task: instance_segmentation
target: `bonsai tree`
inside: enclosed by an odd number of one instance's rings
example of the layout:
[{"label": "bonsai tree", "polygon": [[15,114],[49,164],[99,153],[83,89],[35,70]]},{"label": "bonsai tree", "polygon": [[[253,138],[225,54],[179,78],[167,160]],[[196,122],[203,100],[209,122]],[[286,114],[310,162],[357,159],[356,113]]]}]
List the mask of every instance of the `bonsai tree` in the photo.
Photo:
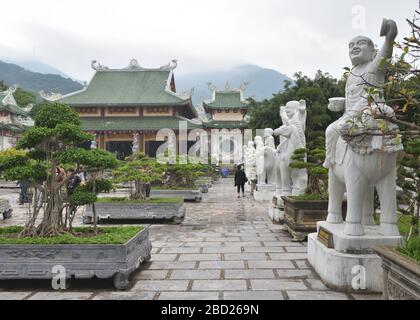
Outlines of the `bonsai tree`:
[{"label": "bonsai tree", "polygon": [[[35,117],[35,125],[26,131],[17,145],[17,150],[3,152],[0,156],[0,172],[6,180],[27,180],[34,189],[34,197],[33,206],[29,206],[29,216],[20,237],[50,237],[72,232],[71,224],[72,220],[66,214],[68,205],[64,201],[63,196],[68,182],[76,175],[83,171],[90,172],[95,172],[116,166],[117,161],[113,155],[107,152],[99,150],[87,150],[77,147],[85,142],[94,139],[91,135],[83,132],[80,127],[79,115],[67,105],[58,103],[52,103],[43,105]],[[78,190],[78,201],[75,194],[68,202],[79,205],[96,202],[96,195],[95,186],[90,191],[84,188],[84,195]],[[70,167],[74,169],[71,174],[66,174],[64,167]],[[41,221],[37,224],[38,215],[43,212]]]},{"label": "bonsai tree", "polygon": [[291,162],[289,167],[296,169],[307,169],[308,177],[308,185],[305,191],[305,195],[314,195],[315,198],[326,200],[328,199],[328,169],[325,169],[322,165],[325,158],[325,150],[320,148],[312,149],[303,148],[295,150],[295,151],[291,158]]},{"label": "bonsai tree", "polygon": [[114,181],[121,183],[130,183],[134,184],[134,188],[130,188],[130,199],[135,200],[146,200],[146,185],[154,182],[161,181],[163,176],[164,166],[160,164],[153,158],[144,155],[144,153],[138,153],[126,158],[126,161],[119,166],[114,172]]},{"label": "bonsai tree", "polygon": [[204,174],[205,170],[205,165],[201,164],[197,164],[189,163],[186,161],[181,161],[179,156],[175,164],[165,164],[164,181],[164,185],[173,188],[181,187],[182,188],[191,188],[195,187],[195,180]]}]

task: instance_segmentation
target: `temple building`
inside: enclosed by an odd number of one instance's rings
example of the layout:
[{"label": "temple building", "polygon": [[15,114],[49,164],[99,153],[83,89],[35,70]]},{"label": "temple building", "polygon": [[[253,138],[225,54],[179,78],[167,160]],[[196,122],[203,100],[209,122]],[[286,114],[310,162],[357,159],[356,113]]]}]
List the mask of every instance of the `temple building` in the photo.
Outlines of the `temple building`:
[{"label": "temple building", "polygon": [[247,84],[243,84],[239,89],[231,88],[229,84],[227,83],[224,89],[219,89],[209,82],[208,87],[212,92],[212,99],[203,102],[203,107],[210,121],[204,123],[205,127],[209,128],[232,129],[240,129],[242,130],[248,128],[247,115],[249,102],[244,99],[244,92]]},{"label": "temple building", "polygon": [[[128,67],[120,69],[111,69],[93,61],[92,66],[95,72],[91,81],[82,90],[62,96],[51,94],[42,94],[44,99],[68,104],[80,114],[82,129],[96,136],[96,143],[98,147],[114,153],[121,159],[130,154],[133,148],[150,156],[155,156],[158,148],[165,141],[156,141],[156,133],[161,129],[165,128],[172,129],[178,137],[179,122],[184,121],[187,125],[187,129],[202,128],[201,120],[192,120],[197,117],[197,111],[194,107],[191,99],[192,91],[181,94],[176,93],[174,70],[177,65],[177,61],[173,60],[167,65],[157,68],[145,68],[140,66],[136,60],[132,59]],[[133,141],[139,145],[133,146]]]},{"label": "temple building", "polygon": [[25,108],[19,107],[13,95],[13,94],[18,87],[14,86],[3,92],[0,92],[0,151],[15,147],[17,142],[22,135],[22,134],[28,127],[33,126],[33,122],[29,115],[32,105]]},{"label": "temple building", "polygon": [[[92,67],[95,71],[91,80],[82,90],[65,95],[41,92],[41,96],[46,100],[67,104],[80,114],[82,129],[95,135],[94,147],[107,150],[115,154],[120,160],[133,152],[143,152],[152,157],[156,156],[159,147],[166,142],[164,138],[157,139],[157,133],[162,129],[171,129],[175,136],[173,141],[179,151],[180,139],[188,139],[180,133],[180,122],[188,135],[193,129],[202,129],[209,133],[214,129],[240,129],[242,133],[248,126],[246,119],[248,104],[243,95],[245,84],[238,89],[232,89],[228,85],[221,91],[209,83],[212,93],[212,99],[204,102],[202,106],[194,106],[192,102],[193,90],[180,94],[176,92],[176,84],[173,70],[177,67],[177,61],[173,60],[167,65],[157,68],[146,68],[139,65],[134,58],[126,68],[111,69],[93,60]],[[187,152],[197,141],[186,141]]]}]

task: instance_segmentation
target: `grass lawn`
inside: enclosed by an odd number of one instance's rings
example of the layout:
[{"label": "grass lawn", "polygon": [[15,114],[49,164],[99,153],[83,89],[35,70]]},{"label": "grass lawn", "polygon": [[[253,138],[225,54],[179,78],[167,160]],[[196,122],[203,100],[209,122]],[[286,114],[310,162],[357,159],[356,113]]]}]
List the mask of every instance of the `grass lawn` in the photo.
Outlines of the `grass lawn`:
[{"label": "grass lawn", "polygon": [[18,238],[19,233],[23,230],[23,227],[15,226],[11,227],[4,227],[0,228],[0,245],[3,244],[124,244],[138,233],[138,232],[144,228],[140,226],[116,227],[112,227],[98,228],[99,233],[95,235],[92,227],[82,227],[74,228],[75,235],[68,234],[47,238],[36,237],[32,238]]},{"label": "grass lawn", "polygon": [[[409,230],[410,232],[411,222],[411,216],[405,215],[400,215],[399,213],[398,218],[398,227],[400,232],[403,237],[408,236]],[[380,219],[379,215],[375,215],[375,220],[378,225],[380,224]]]}]

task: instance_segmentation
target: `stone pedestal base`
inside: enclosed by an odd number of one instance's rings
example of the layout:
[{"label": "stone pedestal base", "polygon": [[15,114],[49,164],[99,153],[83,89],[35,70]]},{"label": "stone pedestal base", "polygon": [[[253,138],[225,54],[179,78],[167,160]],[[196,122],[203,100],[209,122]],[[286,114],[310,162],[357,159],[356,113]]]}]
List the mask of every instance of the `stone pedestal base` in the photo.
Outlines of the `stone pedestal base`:
[{"label": "stone pedestal base", "polygon": [[280,197],[274,196],[271,202],[268,207],[268,215],[272,221],[276,223],[283,224],[284,222],[284,208],[282,199]]},{"label": "stone pedestal base", "polygon": [[[383,279],[382,274],[381,259],[375,252],[373,248],[377,246],[387,246],[396,247],[404,241],[401,236],[396,237],[382,236],[379,231],[379,226],[364,226],[365,236],[349,236],[343,233],[345,224],[333,224],[325,222],[318,222],[317,227],[319,233],[311,233],[308,237],[308,258],[309,262],[327,286],[335,290],[360,293],[363,292],[374,292],[378,293],[383,291]],[[318,237],[321,228],[322,228],[322,243]],[[329,242],[328,247],[325,242]]]},{"label": "stone pedestal base", "polygon": [[[325,285],[334,290],[346,292],[363,293],[381,293],[383,290],[383,280],[382,275],[381,260],[377,254],[352,254],[344,253],[328,248],[317,239],[317,233],[308,234],[308,259],[310,264],[318,274]],[[363,282],[357,280],[359,279],[366,279],[362,287]]]},{"label": "stone pedestal base", "polygon": [[399,236],[385,236],[381,235],[379,226],[363,226],[365,232],[365,236],[349,236],[343,233],[345,224],[333,224],[322,221],[317,223],[317,228],[318,232],[321,227],[332,235],[334,248],[337,251],[345,253],[366,254],[376,253],[373,248],[377,246],[381,246],[396,247],[403,244],[403,237]]},{"label": "stone pedestal base", "polygon": [[261,184],[257,184],[256,190],[254,192],[254,199],[257,201],[263,202],[266,201],[271,201],[276,191],[276,185],[271,185],[267,184],[263,185]]}]

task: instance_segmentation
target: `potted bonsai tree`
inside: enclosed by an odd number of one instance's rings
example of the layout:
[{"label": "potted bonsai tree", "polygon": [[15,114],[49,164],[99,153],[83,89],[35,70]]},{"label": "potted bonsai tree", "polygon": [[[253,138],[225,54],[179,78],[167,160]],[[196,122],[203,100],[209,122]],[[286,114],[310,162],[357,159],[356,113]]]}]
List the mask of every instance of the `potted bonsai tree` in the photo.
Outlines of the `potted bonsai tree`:
[{"label": "potted bonsai tree", "polygon": [[[129,196],[119,197],[101,197],[96,204],[96,209],[99,211],[98,220],[112,220],[116,219],[123,220],[149,221],[153,220],[162,221],[169,221],[177,223],[181,222],[185,215],[185,206],[182,198],[149,198],[150,184],[162,180],[164,171],[164,165],[158,163],[156,159],[145,156],[143,153],[136,153],[129,157],[123,162],[119,166],[114,172],[114,183],[125,183],[130,185]],[[89,206],[84,215],[84,223],[91,223],[94,216],[94,211],[95,207]]]},{"label": "potted bonsai tree", "polygon": [[197,164],[189,163],[186,161],[181,161],[180,157],[177,157],[176,163],[172,164],[164,164],[165,169],[164,172],[164,177],[162,182],[156,183],[150,194],[154,197],[180,197],[185,200],[200,201],[202,200],[202,193],[199,186],[196,185],[196,180],[203,174],[202,172],[203,164]]},{"label": "potted bonsai tree", "polygon": [[[284,221],[290,234],[292,235],[294,241],[304,241],[309,233],[316,232],[318,221],[325,221],[328,214],[328,169],[325,169],[322,165],[325,158],[325,150],[319,147],[312,149],[303,148],[295,150],[294,154],[292,155],[289,167],[296,169],[306,169],[308,174],[308,183],[304,194],[300,196],[286,197],[282,197],[284,204]],[[343,215],[345,215],[346,207],[345,202],[343,204]]]},{"label": "potted bonsai tree", "polygon": [[[93,173],[87,185],[79,187],[65,203],[64,198],[66,186],[70,180],[83,171],[94,173],[116,166],[117,161],[113,155],[104,151],[79,148],[81,144],[92,139],[91,135],[84,133],[80,128],[80,120],[78,114],[66,105],[57,103],[43,105],[35,117],[35,126],[26,131],[17,146],[17,151],[9,151],[0,155],[0,172],[6,180],[27,180],[34,189],[33,202],[29,207],[25,225],[6,228],[0,228],[0,279],[24,279],[39,278],[52,279],[54,266],[59,265],[64,266],[66,278],[93,277],[108,278],[113,277],[115,286],[120,289],[128,287],[128,276],[144,261],[150,259],[151,244],[149,240],[148,228],[136,227],[126,227],[97,229],[72,227],[75,210],[65,210],[70,206],[80,206],[88,203],[95,204],[96,194],[101,188]],[[74,169],[71,173],[66,173],[64,169],[70,166]]]}]

